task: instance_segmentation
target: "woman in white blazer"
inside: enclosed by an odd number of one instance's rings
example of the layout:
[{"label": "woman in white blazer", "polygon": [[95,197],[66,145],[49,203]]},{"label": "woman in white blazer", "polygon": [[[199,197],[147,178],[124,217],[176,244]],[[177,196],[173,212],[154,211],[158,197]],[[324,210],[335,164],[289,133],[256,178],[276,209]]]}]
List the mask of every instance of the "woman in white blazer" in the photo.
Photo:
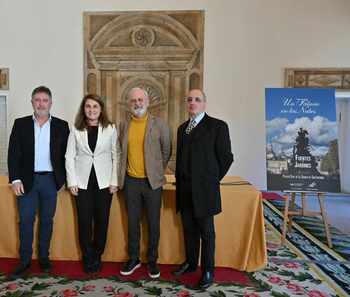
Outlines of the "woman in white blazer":
[{"label": "woman in white blazer", "polygon": [[115,127],[108,119],[104,103],[99,96],[92,94],[87,94],[83,99],[76,117],[74,126],[71,130],[68,140],[66,155],[67,184],[71,192],[75,197],[78,220],[79,240],[82,253],[83,265],[84,271],[88,273],[98,272],[101,268],[101,256],[105,248],[109,220],[109,216],[112,196],[117,190],[117,165],[119,157],[117,151],[117,132]]}]

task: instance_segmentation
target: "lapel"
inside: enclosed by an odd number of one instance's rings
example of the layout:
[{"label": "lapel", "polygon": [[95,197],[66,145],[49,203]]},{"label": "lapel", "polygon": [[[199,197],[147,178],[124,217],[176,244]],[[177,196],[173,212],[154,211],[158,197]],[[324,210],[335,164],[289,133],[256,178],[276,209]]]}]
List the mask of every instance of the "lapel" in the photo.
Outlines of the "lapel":
[{"label": "lapel", "polygon": [[99,124],[98,129],[96,144],[94,152],[91,151],[88,140],[88,130],[86,129],[82,130],[84,131],[79,131],[80,135],[81,133],[81,138],[83,142],[83,145],[88,152],[89,153],[92,155],[98,153],[99,148],[103,131],[103,128],[101,124]]},{"label": "lapel", "polygon": [[[103,128],[101,124],[99,124],[98,129],[96,144],[94,152],[95,154],[98,153],[98,152],[100,148],[102,136],[103,130]],[[105,129],[107,129],[106,127]]]},{"label": "lapel", "polygon": [[121,132],[123,133],[122,136],[123,136],[122,141],[122,148],[124,148],[127,153],[128,136],[128,134],[131,118],[131,116],[129,115],[126,120],[125,123],[122,127],[123,131]]},{"label": "lapel", "polygon": [[[32,117],[33,116],[31,116],[28,121],[28,127],[29,131],[26,134],[28,138],[29,146],[28,148],[31,149],[31,154],[34,161],[35,155],[35,138],[34,125],[34,121]],[[33,167],[34,169],[34,164]]]},{"label": "lapel", "polygon": [[205,115],[201,121],[198,124],[192,131],[191,133],[193,133],[192,136],[192,141],[195,141],[201,138],[207,131],[208,124],[208,120],[209,118],[207,114],[205,114]]},{"label": "lapel", "polygon": [[180,150],[182,148],[183,140],[186,128],[188,125],[190,120],[187,120],[187,121],[183,123],[180,127],[179,134],[180,139],[177,141],[179,141],[179,145],[178,146]]},{"label": "lapel", "polygon": [[90,148],[88,142],[88,133],[87,129],[82,130],[84,131],[78,130],[79,135],[80,133],[80,138],[82,142],[82,144],[85,149],[88,153],[92,155],[93,153]]},{"label": "lapel", "polygon": [[[51,117],[50,128],[50,148],[51,158],[52,158],[55,145],[54,146],[56,135],[55,137],[56,130],[57,132],[56,126],[56,122],[54,117]],[[34,127],[34,122],[33,125]]]},{"label": "lapel", "polygon": [[154,117],[149,113],[148,112],[148,116],[146,124],[145,135],[144,146],[146,146],[146,141],[147,143],[151,132],[151,130],[153,126]]}]

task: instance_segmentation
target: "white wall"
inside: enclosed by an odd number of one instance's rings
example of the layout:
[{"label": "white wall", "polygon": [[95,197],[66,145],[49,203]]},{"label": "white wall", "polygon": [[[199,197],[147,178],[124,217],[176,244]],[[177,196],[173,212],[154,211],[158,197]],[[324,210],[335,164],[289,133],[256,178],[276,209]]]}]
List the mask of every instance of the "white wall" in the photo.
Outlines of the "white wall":
[{"label": "white wall", "polygon": [[233,148],[236,160],[228,174],[242,176],[261,188],[265,188],[265,158],[264,87],[281,87],[283,83],[283,68],[288,67],[350,67],[349,51],[350,47],[350,0],[310,0],[306,1],[284,0],[200,0],[194,1],[172,0],[113,0],[62,0],[58,1],[42,0],[0,0],[0,67],[10,67],[9,127],[15,118],[30,113],[31,109],[29,101],[32,88],[42,83],[50,87],[54,94],[53,114],[72,121],[83,92],[83,52],[82,11],[202,9],[206,9],[205,32],[205,90],[208,96],[208,113],[226,120],[230,126]]}]

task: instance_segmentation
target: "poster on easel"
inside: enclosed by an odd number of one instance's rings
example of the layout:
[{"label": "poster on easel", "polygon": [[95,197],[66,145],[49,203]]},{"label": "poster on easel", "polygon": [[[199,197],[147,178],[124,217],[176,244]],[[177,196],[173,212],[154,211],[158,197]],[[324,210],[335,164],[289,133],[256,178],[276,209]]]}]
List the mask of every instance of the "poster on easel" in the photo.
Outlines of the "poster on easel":
[{"label": "poster on easel", "polygon": [[330,192],[336,193],[340,192],[340,176],[338,152],[338,140],[336,114],[335,89],[293,88],[265,88],[266,137],[266,156],[267,178],[267,189],[273,191]]}]

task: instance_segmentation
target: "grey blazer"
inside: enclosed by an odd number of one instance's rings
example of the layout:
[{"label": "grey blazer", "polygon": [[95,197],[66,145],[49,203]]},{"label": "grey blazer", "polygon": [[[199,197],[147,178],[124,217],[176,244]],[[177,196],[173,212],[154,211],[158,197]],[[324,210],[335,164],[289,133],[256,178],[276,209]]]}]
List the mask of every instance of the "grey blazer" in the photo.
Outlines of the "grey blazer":
[{"label": "grey blazer", "polygon": [[[153,116],[149,113],[146,127],[144,145],[144,152],[145,168],[147,177],[152,189],[156,189],[164,185],[166,181],[164,173],[171,155],[172,145],[170,129],[166,122],[160,118]],[[128,132],[131,118],[130,116],[127,120],[120,123],[118,129],[118,140],[121,151],[118,176],[118,184],[121,189],[124,187],[124,184],[127,167],[128,137]]]}]

